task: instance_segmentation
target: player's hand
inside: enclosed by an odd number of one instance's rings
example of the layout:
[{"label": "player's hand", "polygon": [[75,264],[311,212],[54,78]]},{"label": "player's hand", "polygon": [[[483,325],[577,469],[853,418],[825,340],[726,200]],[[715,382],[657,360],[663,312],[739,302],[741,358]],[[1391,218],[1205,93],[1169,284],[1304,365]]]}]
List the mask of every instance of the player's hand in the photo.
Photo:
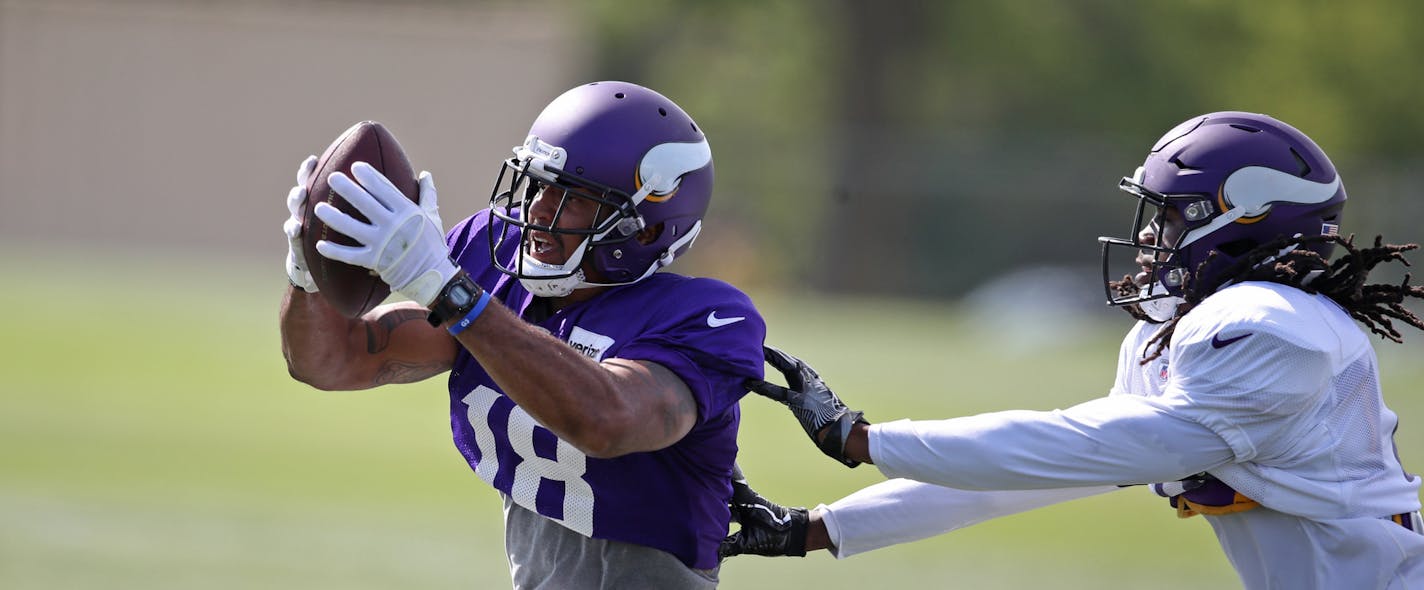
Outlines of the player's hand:
[{"label": "player's hand", "polygon": [[355,240],[360,246],[344,246],[324,240],[317,243],[318,252],[330,259],[374,270],[393,289],[411,300],[428,307],[442,289],[459,271],[450,259],[438,210],[437,196],[432,175],[423,171],[419,178],[419,203],[412,203],[378,170],[363,161],[351,166],[355,180],[338,171],[329,177],[329,185],[370,221],[361,222],[325,202],[317,204],[313,212],[330,228]]},{"label": "player's hand", "polygon": [[791,556],[800,557],[806,554],[806,544],[809,515],[805,508],[795,507],[789,508],[781,506],[757,494],[738,472],[733,481],[733,497],[729,504],[733,522],[740,523],[740,530],[726,537],[719,548],[719,558],[724,559],[735,555],[748,554],[767,556]]},{"label": "player's hand", "polygon": [[283,224],[283,229],[290,244],[285,263],[287,273],[292,284],[309,293],[316,293],[318,289],[309,271],[304,256],[301,238],[302,222],[300,215],[307,199],[306,187],[317,162],[316,156],[308,156],[301,164],[297,173],[297,183],[289,192],[287,198],[287,206],[289,210],[289,217]]},{"label": "player's hand", "polygon": [[861,462],[845,457],[845,444],[855,423],[867,423],[862,412],[851,410],[836,396],[813,369],[803,361],[768,345],[764,349],[765,360],[784,375],[787,383],[786,387],[760,380],[749,380],[744,384],[748,389],[786,405],[797,419],[807,434],[823,453],[849,467],[857,467]]}]

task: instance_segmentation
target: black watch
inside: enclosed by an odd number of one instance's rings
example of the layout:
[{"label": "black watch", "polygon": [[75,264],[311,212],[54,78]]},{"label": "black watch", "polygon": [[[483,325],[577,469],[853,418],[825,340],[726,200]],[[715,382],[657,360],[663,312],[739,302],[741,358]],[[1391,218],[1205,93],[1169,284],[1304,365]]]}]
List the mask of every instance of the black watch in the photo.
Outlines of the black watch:
[{"label": "black watch", "polygon": [[483,289],[472,280],[463,270],[445,286],[431,305],[427,320],[432,326],[437,327],[452,319],[457,320],[465,316],[472,309],[483,293]]}]

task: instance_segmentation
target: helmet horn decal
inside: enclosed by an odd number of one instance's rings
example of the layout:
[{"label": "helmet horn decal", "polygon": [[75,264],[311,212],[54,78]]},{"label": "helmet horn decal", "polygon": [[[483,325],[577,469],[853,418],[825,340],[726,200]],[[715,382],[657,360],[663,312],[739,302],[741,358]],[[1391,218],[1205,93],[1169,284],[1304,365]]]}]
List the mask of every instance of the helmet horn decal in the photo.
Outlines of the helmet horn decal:
[{"label": "helmet horn decal", "polygon": [[1234,207],[1243,207],[1245,216],[1256,216],[1264,213],[1272,202],[1281,202],[1301,204],[1313,204],[1322,203],[1333,197],[1340,187],[1340,178],[1338,174],[1329,183],[1318,183],[1284,172],[1267,167],[1249,166],[1232,173],[1224,182],[1223,193],[1226,201]]},{"label": "helmet horn decal", "polygon": [[635,182],[641,191],[646,188],[648,193],[647,201],[662,202],[672,197],[678,186],[683,175],[711,164],[712,158],[709,143],[704,139],[695,143],[665,143],[654,146],[644,156],[640,164]]},{"label": "helmet horn decal", "polygon": [[1268,211],[1271,203],[1276,202],[1299,204],[1312,204],[1323,203],[1334,197],[1341,184],[1338,173],[1330,183],[1318,183],[1270,168],[1253,166],[1240,169],[1228,176],[1222,187],[1223,214],[1207,225],[1191,231],[1182,241],[1181,246],[1186,246],[1228,224],[1246,217],[1260,217]]}]

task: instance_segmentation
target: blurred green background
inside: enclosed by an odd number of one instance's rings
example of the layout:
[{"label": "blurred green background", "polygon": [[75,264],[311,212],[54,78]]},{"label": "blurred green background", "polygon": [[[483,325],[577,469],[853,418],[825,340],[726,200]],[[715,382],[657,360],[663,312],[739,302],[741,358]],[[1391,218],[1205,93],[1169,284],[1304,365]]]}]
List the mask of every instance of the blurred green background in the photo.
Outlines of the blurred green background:
[{"label": "blurred green background", "polygon": [[[367,392],[321,393],[288,379],[278,347],[282,200],[297,162],[357,119],[379,119],[393,128],[418,166],[438,174],[447,225],[483,205],[499,161],[548,99],[579,82],[620,77],[656,88],[683,105],[710,134],[719,182],[706,233],[678,270],[727,279],[749,290],[770,324],[769,340],[811,360],[845,397],[875,420],[945,417],[1001,409],[1062,407],[1106,393],[1126,318],[1101,306],[1095,236],[1127,233],[1131,203],[1113,189],[1161,133],[1191,115],[1225,108],[1268,112],[1300,127],[1330,152],[1352,194],[1344,231],[1402,242],[1423,240],[1424,112],[1420,110],[1423,5],[1409,2],[1049,2],[659,1],[382,3],[361,1],[0,0],[0,275],[8,278],[0,300],[11,311],[0,352],[0,588],[479,588],[507,586],[498,497],[471,474],[450,443],[444,380]],[[983,524],[943,537],[841,560],[738,558],[721,571],[724,588],[978,587],[1177,588],[1238,585],[1204,520],[1179,521],[1160,499],[1136,489]],[[745,402],[741,463],[759,491],[791,505],[828,502],[881,479],[873,468],[846,470],[817,453],[782,409],[759,398]],[[1424,444],[1424,334],[1404,345],[1380,344],[1388,400],[1401,417],[1399,451],[1415,471]]]}]

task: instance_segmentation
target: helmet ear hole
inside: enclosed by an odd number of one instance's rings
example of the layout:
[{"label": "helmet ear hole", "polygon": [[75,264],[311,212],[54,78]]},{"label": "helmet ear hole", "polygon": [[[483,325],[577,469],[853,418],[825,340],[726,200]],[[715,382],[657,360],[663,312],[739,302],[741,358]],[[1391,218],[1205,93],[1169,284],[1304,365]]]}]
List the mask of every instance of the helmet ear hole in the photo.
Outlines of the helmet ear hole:
[{"label": "helmet ear hole", "polygon": [[645,245],[649,245],[659,238],[665,227],[665,223],[659,223],[645,228],[638,232],[635,237],[640,244]]}]

